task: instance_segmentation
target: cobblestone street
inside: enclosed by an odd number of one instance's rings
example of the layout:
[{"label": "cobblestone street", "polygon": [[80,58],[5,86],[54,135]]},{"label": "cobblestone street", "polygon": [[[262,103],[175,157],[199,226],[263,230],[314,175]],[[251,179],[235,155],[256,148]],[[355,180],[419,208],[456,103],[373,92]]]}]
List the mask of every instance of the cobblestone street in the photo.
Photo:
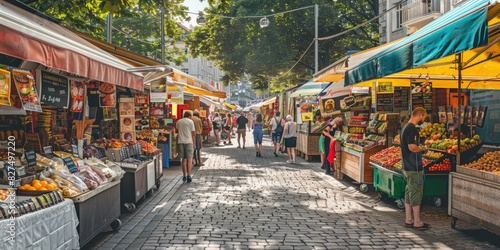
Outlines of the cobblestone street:
[{"label": "cobblestone street", "polygon": [[[450,220],[445,207],[435,208],[431,202],[423,208],[423,220],[433,225],[432,230],[420,231],[404,227],[404,212],[396,207],[394,202],[381,202],[374,191],[364,194],[357,191],[357,186],[346,181],[340,181],[322,172],[317,162],[307,162],[299,157],[296,164],[287,164],[285,155],[273,156],[270,141],[266,137],[262,159],[255,157],[252,141],[248,140],[245,149],[236,148],[234,139],[233,146],[211,147],[204,148],[205,166],[196,169],[192,184],[182,183],[180,166],[164,170],[164,179],[159,189],[139,205],[134,213],[122,214],[123,227],[117,232],[103,232],[85,248],[89,249],[241,249],[357,249],[361,248],[436,249],[498,249],[498,237],[458,220],[456,230],[450,228]],[[253,138],[249,131],[247,138]]]}]

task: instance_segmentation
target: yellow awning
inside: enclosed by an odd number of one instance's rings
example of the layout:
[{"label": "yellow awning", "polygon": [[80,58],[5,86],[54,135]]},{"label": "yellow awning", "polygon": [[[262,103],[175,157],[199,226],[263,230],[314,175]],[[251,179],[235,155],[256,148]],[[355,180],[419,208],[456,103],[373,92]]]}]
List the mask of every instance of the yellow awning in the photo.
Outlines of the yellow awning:
[{"label": "yellow awning", "polygon": [[222,103],[227,107],[231,109],[236,109],[236,106],[226,102]]}]

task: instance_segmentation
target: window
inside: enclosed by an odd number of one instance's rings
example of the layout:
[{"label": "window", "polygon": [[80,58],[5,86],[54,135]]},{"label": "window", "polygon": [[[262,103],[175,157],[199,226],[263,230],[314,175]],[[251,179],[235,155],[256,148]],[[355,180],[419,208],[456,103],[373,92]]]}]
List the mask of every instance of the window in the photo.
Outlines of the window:
[{"label": "window", "polygon": [[403,18],[403,4],[400,2],[396,4],[396,9],[395,7],[396,12],[395,27],[395,29],[399,29],[402,28]]}]

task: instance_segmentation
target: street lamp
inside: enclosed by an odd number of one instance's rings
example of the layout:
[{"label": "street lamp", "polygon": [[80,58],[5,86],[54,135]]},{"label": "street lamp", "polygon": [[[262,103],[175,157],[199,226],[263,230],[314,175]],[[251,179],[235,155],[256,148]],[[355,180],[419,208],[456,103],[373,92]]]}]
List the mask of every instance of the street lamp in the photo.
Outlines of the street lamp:
[{"label": "street lamp", "polygon": [[263,28],[268,27],[269,25],[269,19],[266,17],[264,17],[260,19],[260,27]]},{"label": "street lamp", "polygon": [[203,16],[203,12],[200,12],[196,20],[197,24],[201,25],[205,25],[206,23],[206,19],[204,15]]}]

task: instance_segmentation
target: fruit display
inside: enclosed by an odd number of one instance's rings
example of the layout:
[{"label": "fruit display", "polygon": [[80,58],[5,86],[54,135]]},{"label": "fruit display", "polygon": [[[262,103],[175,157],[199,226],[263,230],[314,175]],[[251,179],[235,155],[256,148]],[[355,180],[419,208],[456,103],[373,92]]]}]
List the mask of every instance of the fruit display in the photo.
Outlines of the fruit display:
[{"label": "fruit display", "polygon": [[[441,150],[451,154],[455,154],[458,150],[458,140],[456,139],[441,139],[439,140],[426,140],[424,143],[428,148],[433,149]],[[480,139],[481,139],[479,135],[475,135],[471,138],[466,138],[460,141],[460,151],[462,152],[467,150],[481,143]]]},{"label": "fruit display", "polygon": [[477,160],[463,166],[464,167],[471,168],[477,170],[489,172],[500,175],[500,151],[495,151],[491,152],[488,152],[482,156],[482,157]]},{"label": "fruit display", "polygon": [[402,143],[401,142],[400,140],[400,136],[398,133],[395,137],[394,135],[393,143],[398,144]]},{"label": "fruit display", "polygon": [[5,202],[10,194],[14,191],[13,190],[7,189],[0,189],[0,202]]},{"label": "fruit display", "polygon": [[424,156],[428,158],[430,158],[436,160],[441,158],[444,157],[444,154],[439,152],[429,151],[427,151],[427,152]]},{"label": "fruit display", "polygon": [[58,189],[57,185],[53,183],[49,183],[48,181],[42,180],[42,181],[35,179],[37,180],[33,180],[31,183],[27,184],[29,183],[23,185],[18,188],[19,190],[38,191],[50,191]]},{"label": "fruit display", "polygon": [[450,172],[451,170],[451,162],[449,158],[445,158],[441,163],[437,163],[430,166],[427,170],[429,172]]},{"label": "fruit display", "polygon": [[145,141],[139,139],[138,144],[139,142],[142,148],[143,153],[148,154],[154,154],[160,151],[159,150],[159,149],[151,144]]},{"label": "fruit display", "polygon": [[428,123],[423,127],[421,128],[419,133],[421,137],[431,139],[435,141],[441,139],[445,139],[446,137],[445,131],[446,132],[445,124],[435,123]]},{"label": "fruit display", "polygon": [[393,165],[393,169],[394,168],[401,170],[403,169],[402,163],[402,159],[401,161],[399,161]]},{"label": "fruit display", "polygon": [[131,140],[125,140],[111,139],[108,144],[107,147],[110,148],[121,148],[133,145],[134,145],[138,142]]},{"label": "fruit display", "polygon": [[401,152],[400,148],[396,147],[389,147],[377,153],[370,157],[370,160],[374,161],[383,165],[386,166],[392,167],[393,165],[399,161],[401,161]]}]

